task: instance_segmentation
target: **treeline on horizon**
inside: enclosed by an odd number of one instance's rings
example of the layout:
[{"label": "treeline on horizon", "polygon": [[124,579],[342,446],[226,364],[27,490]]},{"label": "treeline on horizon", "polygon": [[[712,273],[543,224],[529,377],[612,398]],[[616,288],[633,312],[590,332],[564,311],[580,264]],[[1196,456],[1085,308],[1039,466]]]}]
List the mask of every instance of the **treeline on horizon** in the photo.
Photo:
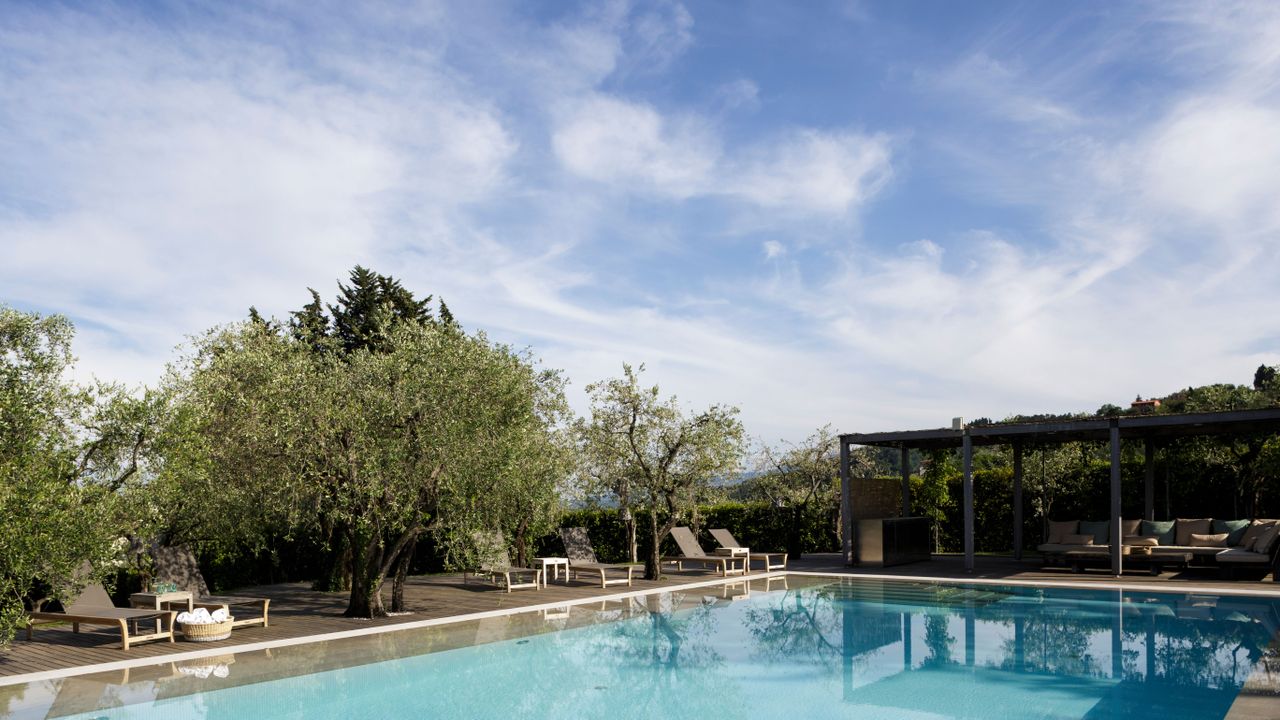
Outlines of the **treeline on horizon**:
[{"label": "treeline on horizon", "polygon": [[[264,317],[252,306],[245,321],[207,330],[189,342],[156,385],[136,390],[102,381],[86,387],[68,381],[74,329],[68,319],[0,307],[0,533],[0,641],[6,641],[43,599],[67,597],[87,580],[105,579],[123,593],[149,580],[151,547],[191,546],[214,588],[301,578],[349,595],[347,615],[369,617],[385,614],[383,584],[391,585],[390,609],[404,610],[403,585],[408,574],[475,566],[500,532],[517,564],[557,550],[554,530],[569,523],[589,527],[604,560],[640,562],[654,579],[672,526],[731,527],[750,546],[799,553],[835,550],[838,542],[838,435],[827,425],[796,443],[750,443],[735,406],[689,409],[644,380],[644,366],[623,365],[621,375],[587,384],[590,410],[579,418],[568,409],[563,375],[517,350],[462,327],[442,300],[415,294],[394,278],[357,266],[330,304],[312,289],[309,302],[282,319]],[[1163,510],[1249,517],[1279,507],[1280,439],[1263,437],[1179,440],[1157,454]],[[1026,457],[1027,541],[1040,537],[1036,526],[1051,517],[1103,517],[1105,450],[1093,443],[1030,449]],[[959,462],[954,452],[912,453],[914,511],[935,520],[939,550],[957,549]],[[980,550],[1008,550],[1012,518],[1009,458],[1001,448],[982,448],[975,455]],[[1161,413],[1280,406],[1276,367],[1262,366],[1251,385],[1213,385],[1183,390],[1161,398]],[[898,453],[864,448],[852,456],[857,477],[899,477]],[[1126,449],[1126,479],[1140,476],[1133,449]],[[1125,504],[1140,503],[1140,483],[1128,482]],[[86,562],[94,571],[89,578],[76,573]],[[1097,415],[1126,412],[1108,404]]]}]

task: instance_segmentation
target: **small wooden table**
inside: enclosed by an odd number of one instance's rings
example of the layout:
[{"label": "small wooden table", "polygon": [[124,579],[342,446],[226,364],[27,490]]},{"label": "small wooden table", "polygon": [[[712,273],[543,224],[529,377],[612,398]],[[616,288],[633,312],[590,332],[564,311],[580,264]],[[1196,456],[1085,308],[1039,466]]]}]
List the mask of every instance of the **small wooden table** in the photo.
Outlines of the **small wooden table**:
[{"label": "small wooden table", "polygon": [[567,584],[569,580],[569,562],[567,557],[536,557],[535,561],[537,568],[541,571],[542,583],[545,588],[553,572],[555,580],[561,580],[560,567],[564,567],[563,576],[563,582]]},{"label": "small wooden table", "polygon": [[750,551],[748,547],[719,547],[714,550],[714,555],[728,557],[743,558],[744,564],[744,574],[750,574]]},{"label": "small wooden table", "polygon": [[[176,603],[185,602],[189,613],[194,610],[194,598],[193,593],[186,591],[173,591],[164,593],[148,592],[138,592],[130,595],[130,603],[133,608],[143,608],[159,610],[168,609],[169,603]],[[156,632],[160,632],[161,625],[160,620],[156,620]]]}]

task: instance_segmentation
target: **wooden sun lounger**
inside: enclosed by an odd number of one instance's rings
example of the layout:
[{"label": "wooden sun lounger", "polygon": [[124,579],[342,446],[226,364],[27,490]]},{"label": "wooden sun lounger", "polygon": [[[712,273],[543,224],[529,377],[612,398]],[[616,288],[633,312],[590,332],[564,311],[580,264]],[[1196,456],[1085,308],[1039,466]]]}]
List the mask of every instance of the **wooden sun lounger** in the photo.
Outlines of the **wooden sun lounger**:
[{"label": "wooden sun lounger", "polygon": [[[36,611],[31,613],[27,628],[27,639],[31,641],[35,625],[71,622],[73,631],[78,633],[82,624],[113,627],[119,629],[121,636],[121,650],[128,650],[132,644],[167,639],[170,643],[174,642],[174,624],[176,613],[170,610],[128,609],[115,607],[101,584],[87,587],[77,599],[68,602],[67,610],[63,612]],[[155,632],[139,633],[139,621],[158,621]],[[134,629],[130,633],[130,622]]]},{"label": "wooden sun lounger", "polygon": [[765,571],[769,571],[786,569],[788,553],[764,552],[750,552],[748,548],[739,544],[728,529],[711,529],[710,533],[720,545],[722,549],[728,551],[745,550],[748,558],[748,570],[750,566],[750,562],[758,560],[764,564]]},{"label": "wooden sun lounger", "polygon": [[[634,566],[629,565],[577,562],[570,559],[569,571],[576,577],[584,573],[591,575],[597,575],[602,589],[612,585],[624,584],[628,586],[632,586]],[[624,577],[609,577],[609,573],[622,573]]]},{"label": "wooden sun lounger", "polygon": [[707,555],[702,549],[696,538],[688,527],[676,527],[671,530],[671,535],[684,555],[661,557],[661,563],[676,563],[677,569],[682,570],[685,563],[696,563],[717,568],[722,576],[746,574],[748,558],[744,556],[724,555]]},{"label": "wooden sun lounger", "polygon": [[[221,608],[235,617],[231,627],[239,627],[253,625],[260,625],[264,627],[269,627],[269,598],[242,596],[214,596],[202,596],[193,602],[193,607],[198,609],[202,607],[211,612]],[[257,606],[259,611],[256,615],[242,614],[238,610],[232,613],[232,608],[241,608]]]},{"label": "wooden sun lounger", "polygon": [[[635,566],[627,564],[600,563],[591,544],[585,528],[579,527],[560,528],[560,535],[566,550],[570,574],[576,577],[583,573],[598,576],[602,588],[619,584],[632,585]],[[608,577],[610,573],[624,577]]]},{"label": "wooden sun lounger", "polygon": [[[472,539],[480,556],[479,568],[463,570],[463,583],[467,583],[472,575],[505,588],[508,593],[516,589],[531,588],[537,590],[541,589],[542,570],[535,568],[526,568],[512,565],[505,540],[501,531],[487,532],[480,531],[472,533]],[[532,581],[523,580],[527,576],[532,576]]]}]

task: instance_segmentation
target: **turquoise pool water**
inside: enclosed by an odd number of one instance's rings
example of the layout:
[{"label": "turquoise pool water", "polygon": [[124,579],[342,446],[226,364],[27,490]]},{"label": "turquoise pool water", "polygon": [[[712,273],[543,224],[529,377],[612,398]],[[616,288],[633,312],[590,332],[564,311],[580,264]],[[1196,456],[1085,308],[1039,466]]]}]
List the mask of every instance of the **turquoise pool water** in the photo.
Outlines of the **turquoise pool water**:
[{"label": "turquoise pool water", "polygon": [[[306,646],[310,665],[283,658],[222,666],[227,678],[183,676],[180,686],[164,678],[148,681],[147,690],[103,692],[101,703],[118,705],[73,716],[84,718],[686,718],[722,720],[728,718],[1110,718],[1180,720],[1224,717],[1280,626],[1280,603],[1269,599],[1040,588],[976,586],[845,579],[838,581],[791,578],[790,589],[747,593],[742,585],[639,598],[597,609],[478,621],[442,642],[424,640],[409,653],[434,645],[453,648],[307,673],[343,651]],[[291,663],[293,676],[265,681],[273,664]],[[407,652],[402,642],[390,654]]]}]

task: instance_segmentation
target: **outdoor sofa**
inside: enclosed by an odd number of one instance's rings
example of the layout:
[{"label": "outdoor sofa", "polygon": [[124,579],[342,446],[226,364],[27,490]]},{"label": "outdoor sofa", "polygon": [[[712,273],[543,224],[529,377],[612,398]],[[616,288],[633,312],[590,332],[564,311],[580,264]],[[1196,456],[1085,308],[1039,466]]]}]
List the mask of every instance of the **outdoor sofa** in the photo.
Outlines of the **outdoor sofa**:
[{"label": "outdoor sofa", "polygon": [[[1163,560],[1176,564],[1192,564],[1219,568],[1223,575],[1229,577],[1240,571],[1276,572],[1280,549],[1280,522],[1272,519],[1238,520],[1200,518],[1162,521],[1122,520],[1122,555],[1158,568]],[[1049,534],[1045,542],[1037,547],[1049,565],[1071,563],[1078,569],[1083,558],[1109,559],[1111,546],[1110,522],[1072,521],[1049,521]]]}]

